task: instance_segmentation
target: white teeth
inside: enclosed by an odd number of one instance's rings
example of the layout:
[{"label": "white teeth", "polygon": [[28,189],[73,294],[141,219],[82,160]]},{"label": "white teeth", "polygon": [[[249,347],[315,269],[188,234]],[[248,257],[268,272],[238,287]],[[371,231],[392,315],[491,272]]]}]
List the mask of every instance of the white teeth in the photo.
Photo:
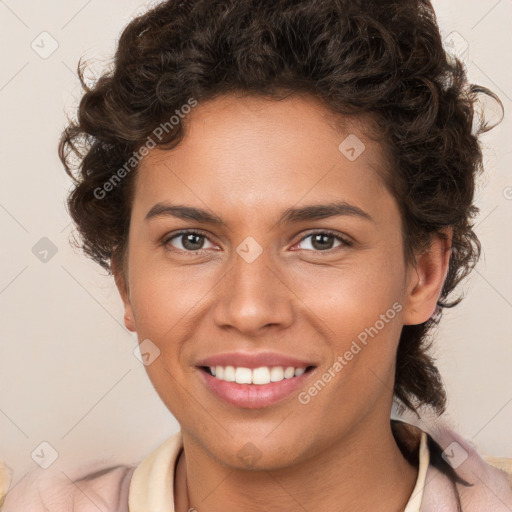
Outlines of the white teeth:
[{"label": "white teeth", "polygon": [[282,367],[272,367],[270,370],[270,378],[271,382],[276,382],[280,381],[284,379],[284,371]]},{"label": "white teeth", "polygon": [[242,367],[238,367],[235,371],[235,381],[240,384],[250,384],[252,380],[252,373],[250,369],[248,368]]},{"label": "white teeth", "polygon": [[284,372],[284,378],[287,379],[294,377],[294,368],[292,367],[287,367]]},{"label": "white teeth", "polygon": [[252,383],[255,384],[261,385],[270,383],[270,371],[268,367],[261,367],[253,370],[252,375]]},{"label": "white teeth", "polygon": [[225,366],[217,366],[215,367],[209,367],[211,374],[218,379],[230,382],[236,382],[240,384],[246,384],[263,385],[272,382],[278,382],[283,380],[301,376],[307,368],[301,367],[296,368],[292,367],[261,367],[253,369],[243,367]]},{"label": "white teeth", "polygon": [[224,368],[224,380],[225,380],[229,382],[234,382],[235,380],[235,368],[232,366],[228,366]]}]

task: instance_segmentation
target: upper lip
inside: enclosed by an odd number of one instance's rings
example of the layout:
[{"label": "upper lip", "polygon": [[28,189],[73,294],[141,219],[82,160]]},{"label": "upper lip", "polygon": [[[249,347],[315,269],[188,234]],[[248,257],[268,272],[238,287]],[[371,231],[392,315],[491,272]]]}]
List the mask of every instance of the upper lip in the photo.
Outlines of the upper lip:
[{"label": "upper lip", "polygon": [[260,352],[256,353],[238,352],[227,352],[213,355],[197,362],[196,366],[206,366],[211,367],[220,366],[224,366],[244,367],[253,369],[255,368],[269,366],[276,366],[300,368],[306,368],[309,366],[315,366],[312,362],[299,359],[298,358],[274,352]]}]

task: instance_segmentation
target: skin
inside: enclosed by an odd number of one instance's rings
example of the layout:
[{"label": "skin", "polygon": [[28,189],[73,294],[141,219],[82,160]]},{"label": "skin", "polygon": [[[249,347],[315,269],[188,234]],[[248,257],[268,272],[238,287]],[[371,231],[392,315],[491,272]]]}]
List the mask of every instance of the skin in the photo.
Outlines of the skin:
[{"label": "skin", "polygon": [[[143,160],[137,173],[125,267],[113,270],[124,305],[126,328],[137,332],[139,340],[150,339],[162,353],[146,370],[156,390],[181,427],[185,449],[177,465],[175,488],[176,510],[219,511],[232,510],[261,511],[325,510],[330,511],[403,511],[417,479],[417,469],[408,464],[400,453],[390,429],[396,351],[402,325],[425,322],[433,313],[448,269],[450,239],[433,238],[430,251],[417,255],[415,265],[405,265],[399,209],[378,171],[386,168],[382,147],[366,135],[365,122],[346,122],[338,129],[332,113],[315,98],[295,95],[279,102],[254,96],[224,96],[199,104],[186,118],[186,136],[173,151],[152,150]],[[358,334],[374,324],[396,302],[403,308],[308,404],[300,404],[296,393],[269,407],[254,410],[228,405],[207,389],[195,364],[199,359],[221,352],[273,350],[311,361],[317,366],[299,391],[307,390],[349,347]],[[374,221],[346,215],[292,224],[277,224],[278,217],[287,208],[332,202],[341,199],[367,212]],[[223,227],[161,215],[145,221],[149,209],[163,201],[205,209],[226,221]],[[367,147],[355,161],[348,160],[337,147],[350,134],[355,134]],[[235,250],[247,236],[254,237],[264,252],[249,264]],[[183,237],[168,239],[181,229],[198,229],[207,237],[198,239],[199,254],[192,252]],[[250,441],[260,453],[254,467],[248,467],[237,453]],[[328,229],[353,242],[350,247],[333,237],[316,246],[310,235]]]}]

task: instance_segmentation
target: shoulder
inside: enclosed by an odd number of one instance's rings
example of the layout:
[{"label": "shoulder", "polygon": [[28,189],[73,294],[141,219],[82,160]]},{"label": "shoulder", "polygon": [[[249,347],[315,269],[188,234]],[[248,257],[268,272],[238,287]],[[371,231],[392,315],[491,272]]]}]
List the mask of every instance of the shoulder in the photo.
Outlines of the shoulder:
[{"label": "shoulder", "polygon": [[448,461],[453,460],[453,466],[458,476],[467,482],[467,485],[459,483],[457,486],[461,499],[463,510],[479,512],[496,512],[512,510],[512,493],[509,474],[504,470],[489,463],[479,451],[476,445],[448,426],[441,434],[443,442],[445,457]]},{"label": "shoulder", "polygon": [[113,466],[90,472],[70,475],[64,471],[35,470],[28,473],[12,486],[8,492],[1,510],[5,512],[65,512],[95,512],[99,510],[111,512],[128,512],[128,494],[131,477],[135,468],[130,466]]},{"label": "shoulder", "polygon": [[510,485],[510,474],[505,471],[506,467],[500,467],[496,464],[491,464],[493,458],[483,456],[475,444],[455,430],[448,420],[430,416],[417,422],[411,421],[415,427],[427,433],[429,438],[429,465],[425,481],[421,512],[459,510],[459,505],[464,512],[503,512],[512,510],[512,491]]}]

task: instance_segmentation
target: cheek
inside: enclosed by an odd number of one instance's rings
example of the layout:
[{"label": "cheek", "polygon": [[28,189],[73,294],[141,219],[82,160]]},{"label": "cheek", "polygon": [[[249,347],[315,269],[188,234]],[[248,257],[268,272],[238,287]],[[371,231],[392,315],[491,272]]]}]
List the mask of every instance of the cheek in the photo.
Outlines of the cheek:
[{"label": "cheek", "polygon": [[389,383],[393,377],[396,352],[402,326],[403,296],[402,288],[404,267],[397,255],[386,255],[382,253],[356,265],[355,263],[335,272],[331,269],[317,270],[309,276],[303,273],[301,277],[297,276],[296,281],[302,288],[298,295],[306,297],[305,301],[313,321],[320,319],[317,323],[328,341],[333,362],[342,357],[337,373],[341,378],[335,379],[340,386],[338,393],[360,396],[362,388],[369,394],[376,394],[384,382]]},{"label": "cheek", "polygon": [[366,328],[371,326],[397,302],[401,303],[403,299],[403,267],[394,254],[387,255],[373,250],[371,254],[355,254],[338,266],[306,266],[299,268],[290,278],[295,294],[307,307],[303,311],[311,310],[311,317],[316,316],[326,324],[331,337],[335,334],[345,334],[344,339],[348,336],[355,336]]},{"label": "cheek", "polygon": [[144,251],[135,249],[131,260],[130,277],[131,300],[136,324],[139,335],[152,339],[158,344],[167,345],[164,341],[170,338],[179,338],[179,335],[196,315],[196,311],[200,309],[203,301],[207,299],[212,287],[212,267],[190,266],[185,266],[181,268],[173,268],[165,258],[150,258]]}]

